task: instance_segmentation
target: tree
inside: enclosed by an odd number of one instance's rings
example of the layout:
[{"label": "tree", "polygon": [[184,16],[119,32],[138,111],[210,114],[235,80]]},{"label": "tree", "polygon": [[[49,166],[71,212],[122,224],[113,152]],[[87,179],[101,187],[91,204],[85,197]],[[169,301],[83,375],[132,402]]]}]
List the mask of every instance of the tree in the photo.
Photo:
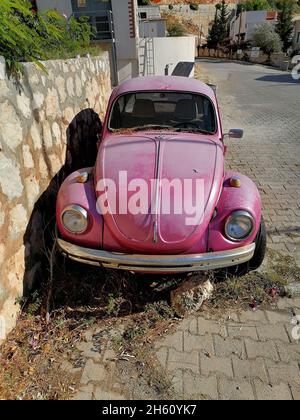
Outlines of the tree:
[{"label": "tree", "polygon": [[270,9],[270,2],[266,0],[248,0],[243,4],[241,4],[239,5],[240,9],[243,8],[243,10],[250,11],[266,10]]},{"label": "tree", "polygon": [[276,26],[276,31],[279,35],[282,41],[284,50],[285,52],[291,46],[292,40],[293,31],[294,31],[293,17],[296,6],[295,0],[278,0],[277,5],[279,11],[278,18],[278,22]]},{"label": "tree", "polygon": [[257,26],[254,31],[253,36],[253,42],[255,46],[259,47],[267,54],[270,62],[272,53],[274,53],[282,51],[282,42],[279,35],[274,30],[269,23],[264,23]]},{"label": "tree", "polygon": [[150,0],[138,0],[138,5],[141,6],[150,5]]},{"label": "tree", "polygon": [[74,57],[79,54],[89,46],[93,31],[88,21],[88,18],[83,17],[77,20],[74,16],[68,21],[55,10],[49,10],[42,14],[32,12],[31,9],[32,4],[25,0],[1,0],[0,5],[0,55],[4,56],[8,73],[15,75],[17,78],[23,68],[21,62],[26,61],[34,61],[39,67],[44,68],[40,61],[51,58],[62,58]]},{"label": "tree", "polygon": [[222,0],[222,2],[217,4],[216,8],[214,21],[209,31],[207,42],[208,48],[217,48],[219,44],[222,44],[228,36],[229,26],[229,16],[230,14],[228,10],[228,6],[225,2],[225,0]]},{"label": "tree", "polygon": [[214,22],[213,23],[213,24],[209,30],[207,41],[207,44],[208,48],[216,48],[218,44],[219,40],[219,36],[218,17],[218,11],[216,7]]},{"label": "tree", "polygon": [[33,15],[30,9],[31,3],[25,0],[2,0],[0,6],[0,55],[4,56],[9,73],[17,74],[22,71],[21,61],[32,61],[41,66],[39,60],[45,58],[45,54],[43,49],[41,33],[45,34],[45,38],[52,38],[59,42],[61,41],[60,35],[60,30],[56,28],[50,23],[50,25],[42,18],[38,15]]},{"label": "tree", "polygon": [[228,6],[225,2],[225,0],[222,0],[222,1],[219,6],[219,37],[220,35],[219,43],[221,43],[228,37],[229,31],[229,19],[230,13],[228,10]]}]

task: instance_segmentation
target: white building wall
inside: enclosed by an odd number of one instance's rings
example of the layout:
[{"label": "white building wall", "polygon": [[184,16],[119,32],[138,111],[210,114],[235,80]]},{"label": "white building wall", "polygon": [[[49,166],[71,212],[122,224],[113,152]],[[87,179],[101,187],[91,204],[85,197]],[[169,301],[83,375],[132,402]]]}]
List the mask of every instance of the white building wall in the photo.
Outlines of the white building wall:
[{"label": "white building wall", "polygon": [[161,16],[160,7],[158,6],[139,6],[138,9],[139,16],[142,13],[146,13],[146,19],[159,19]]},{"label": "white building wall", "polygon": [[[148,51],[148,58],[146,58],[146,64],[141,59],[140,76],[154,75],[156,76],[165,75],[165,69],[168,64],[169,68],[168,74],[171,75],[176,66],[180,62],[195,62],[195,55],[196,37],[165,37],[161,38],[141,39],[140,46],[140,56],[145,55],[145,42],[154,51]],[[194,70],[190,76],[190,77],[194,77]]]},{"label": "white building wall", "polygon": [[276,21],[267,20],[267,11],[257,11],[253,12],[247,12],[246,27],[246,35],[245,40],[247,41],[252,39],[253,35],[254,32],[257,26],[258,25],[264,23],[268,23],[273,26],[275,26]]},{"label": "white building wall", "polygon": [[235,17],[231,20],[230,25],[230,38],[234,39],[236,35],[239,31],[239,17],[237,20]]},{"label": "white building wall", "polygon": [[263,22],[267,20],[267,11],[250,11],[243,14],[247,15],[246,16],[246,20],[247,24],[258,24]]},{"label": "white building wall", "polygon": [[240,14],[238,18],[231,21],[231,25],[230,34],[231,38],[237,40],[239,33],[245,34],[245,41],[251,40],[255,29],[257,25],[268,22],[271,25],[275,26],[277,20],[267,20],[267,11],[251,11],[249,12],[244,12]]},{"label": "white building wall", "polygon": [[61,14],[65,14],[68,18],[72,13],[72,9],[71,0],[37,0],[37,6],[38,8],[41,12],[45,11],[49,9],[57,9]]},{"label": "white building wall", "polygon": [[[166,65],[170,64],[169,69],[169,74],[171,75],[176,66],[180,62],[195,62],[195,55],[196,37],[166,37],[164,38],[154,38],[154,67],[155,75],[164,75]],[[195,74],[191,74],[191,78],[192,76]]]},{"label": "white building wall", "polygon": [[158,20],[150,20],[140,21],[139,28],[139,33],[141,38],[158,37],[165,37],[166,35],[166,20],[160,19]]},{"label": "white building wall", "polygon": [[138,40],[139,42],[138,16],[137,13],[137,0],[131,0],[127,1],[123,0],[112,0],[112,10],[114,19],[114,23],[116,44],[117,68],[118,74],[118,82],[120,83],[132,77],[137,77],[139,73]]},{"label": "white building wall", "polygon": [[246,32],[246,12],[242,13],[236,18],[235,18],[231,21],[230,30],[230,34],[231,38],[239,37],[238,36],[239,32],[240,33],[242,34]]}]

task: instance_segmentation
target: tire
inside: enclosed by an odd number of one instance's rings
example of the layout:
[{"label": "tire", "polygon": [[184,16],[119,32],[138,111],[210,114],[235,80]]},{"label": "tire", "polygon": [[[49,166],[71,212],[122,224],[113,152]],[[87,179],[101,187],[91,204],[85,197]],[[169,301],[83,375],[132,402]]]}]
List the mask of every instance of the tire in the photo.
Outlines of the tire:
[{"label": "tire", "polygon": [[247,274],[251,271],[258,269],[261,265],[265,257],[266,251],[267,239],[265,223],[263,217],[262,217],[259,231],[257,235],[255,243],[256,243],[256,248],[253,257],[247,262],[242,264],[227,268],[224,273],[222,269],[223,276],[228,277],[240,277]]},{"label": "tire", "polygon": [[265,223],[263,218],[262,216],[261,221],[260,229],[259,231],[256,240],[256,247],[254,255],[250,261],[249,262],[249,269],[250,271],[258,269],[261,265],[262,264],[266,254],[267,238]]}]

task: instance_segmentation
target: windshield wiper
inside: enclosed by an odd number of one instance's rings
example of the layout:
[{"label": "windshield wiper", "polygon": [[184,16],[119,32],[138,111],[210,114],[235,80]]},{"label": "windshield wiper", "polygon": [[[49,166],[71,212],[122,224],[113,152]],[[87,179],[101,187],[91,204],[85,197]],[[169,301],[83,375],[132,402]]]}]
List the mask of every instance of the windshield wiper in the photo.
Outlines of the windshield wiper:
[{"label": "windshield wiper", "polygon": [[203,129],[195,128],[176,128],[176,131],[179,132],[187,132],[198,133],[211,135],[214,133]]},{"label": "windshield wiper", "polygon": [[163,125],[149,124],[151,125],[146,125],[133,127],[125,128],[121,128],[113,130],[113,131],[117,133],[128,132],[142,131],[155,130],[170,130],[176,132],[188,132],[205,134],[212,135],[213,133],[209,131],[203,129],[197,128],[180,128],[168,125]]},{"label": "windshield wiper", "polygon": [[149,125],[134,127],[133,129],[134,131],[145,130],[157,130],[161,129],[174,130],[174,127],[169,125],[158,125],[152,124],[154,125]]},{"label": "windshield wiper", "polygon": [[174,127],[167,125],[158,125],[152,124],[150,125],[146,125],[133,127],[121,129],[117,130],[120,131],[132,131],[155,130],[164,129],[177,131],[174,128]]}]

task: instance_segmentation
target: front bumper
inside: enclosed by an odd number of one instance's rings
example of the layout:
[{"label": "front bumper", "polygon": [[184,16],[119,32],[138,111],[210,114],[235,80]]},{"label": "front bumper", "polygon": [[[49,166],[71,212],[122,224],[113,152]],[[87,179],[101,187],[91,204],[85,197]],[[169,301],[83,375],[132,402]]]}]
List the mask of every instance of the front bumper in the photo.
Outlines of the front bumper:
[{"label": "front bumper", "polygon": [[153,255],[125,254],[92,249],[86,248],[71,244],[61,239],[58,239],[58,245],[62,253],[69,258],[82,263],[109,268],[136,272],[169,273],[187,272],[213,270],[232,266],[249,261],[253,257],[255,249],[255,243],[228,251],[214,252],[199,254],[165,255]]}]

